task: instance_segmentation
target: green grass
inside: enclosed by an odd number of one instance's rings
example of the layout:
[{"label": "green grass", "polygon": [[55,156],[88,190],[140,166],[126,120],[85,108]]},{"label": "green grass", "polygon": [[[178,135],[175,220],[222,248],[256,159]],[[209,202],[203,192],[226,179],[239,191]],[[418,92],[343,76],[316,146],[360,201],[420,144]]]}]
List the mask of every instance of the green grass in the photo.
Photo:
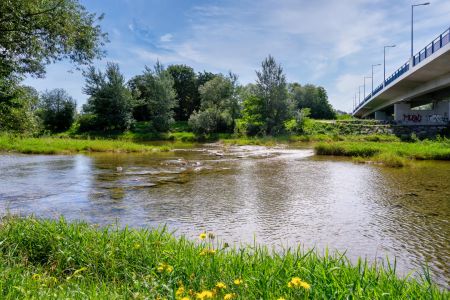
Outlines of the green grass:
[{"label": "green grass", "polygon": [[5,151],[18,152],[28,154],[67,154],[81,152],[143,152],[170,151],[170,145],[156,146],[151,146],[123,140],[96,140],[47,137],[36,138],[24,137],[17,137],[9,135],[0,135],[0,151]]},{"label": "green grass", "polygon": [[336,142],[318,143],[315,147],[316,154],[321,155],[348,156],[355,157],[363,158],[367,160],[379,162],[392,166],[401,166],[407,164],[408,160],[450,160],[450,139],[441,139],[434,141],[418,141],[409,143],[403,142],[371,142],[359,141],[351,142],[347,141],[341,142]]},{"label": "green grass", "polygon": [[[183,237],[176,238],[165,229],[149,230],[118,229],[114,227],[100,228],[84,223],[68,223],[62,219],[57,221],[11,217],[4,217],[0,226],[0,298],[7,299],[180,299],[211,299],[199,297],[203,291],[211,291],[213,299],[224,299],[227,293],[231,299],[341,299],[448,299],[449,294],[432,283],[427,272],[419,279],[399,277],[395,271],[395,263],[389,266],[371,265],[361,259],[353,265],[342,253],[329,254],[327,250],[322,256],[311,250],[290,249],[280,253],[273,252],[262,246],[254,245],[237,249],[229,248],[208,236],[204,241],[192,242]],[[297,277],[311,286],[288,287],[288,282]],[[220,281],[227,287],[222,289],[216,287]],[[240,284],[235,284],[236,279],[240,279]]]}]

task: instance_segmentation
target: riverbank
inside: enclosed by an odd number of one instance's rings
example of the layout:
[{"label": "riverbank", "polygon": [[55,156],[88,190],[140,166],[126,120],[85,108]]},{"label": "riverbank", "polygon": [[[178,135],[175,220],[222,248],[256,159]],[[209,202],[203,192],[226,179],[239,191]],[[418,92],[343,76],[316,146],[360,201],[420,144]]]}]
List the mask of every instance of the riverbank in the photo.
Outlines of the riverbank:
[{"label": "riverbank", "polygon": [[67,154],[89,152],[151,152],[168,151],[171,149],[170,144],[158,146],[140,144],[130,141],[123,140],[89,139],[75,139],[69,138],[47,137],[34,138],[28,137],[19,137],[8,135],[0,135],[0,151],[13,152],[17,152],[27,154]]},{"label": "riverbank", "polygon": [[307,142],[332,141],[399,141],[396,137],[385,135],[351,136],[316,135],[306,136],[289,136],[244,138],[240,137],[237,138],[230,134],[222,134],[205,139],[197,138],[191,133],[187,132],[180,132],[176,133],[172,133],[168,136],[161,136],[159,140],[149,139],[135,139],[131,136],[112,137],[106,136],[90,138],[89,136],[77,136],[75,137],[63,136],[24,137],[5,134],[0,134],[0,151],[24,153],[25,154],[68,154],[88,152],[151,152],[168,151],[174,148],[188,148],[202,142],[219,142],[226,145],[252,145],[275,146],[279,144],[289,144],[293,146],[303,144]]},{"label": "riverbank", "polygon": [[380,163],[395,167],[400,167],[408,163],[412,160],[450,160],[450,139],[442,139],[434,141],[398,142],[385,142],[381,141],[377,142],[362,141],[356,142],[341,141],[335,142],[319,143],[314,146],[315,152],[318,155],[345,156],[352,157],[357,161],[362,162],[367,161],[371,161]]},{"label": "riverbank", "polygon": [[313,251],[291,250],[281,254],[273,253],[263,246],[254,245],[238,250],[227,248],[228,244],[220,244],[211,233],[200,233],[198,242],[189,241],[182,237],[177,239],[163,228],[156,230],[142,230],[109,228],[103,229],[84,223],[68,223],[62,219],[55,221],[30,218],[5,217],[0,225],[0,264],[2,271],[0,275],[0,290],[3,299],[26,299],[35,298],[58,299],[62,298],[145,299],[278,299],[336,298],[443,299],[449,296],[447,291],[442,291],[424,275],[423,280],[399,278],[395,273],[395,266],[387,267],[370,265],[362,260],[352,265],[344,255],[326,253],[322,256]]}]

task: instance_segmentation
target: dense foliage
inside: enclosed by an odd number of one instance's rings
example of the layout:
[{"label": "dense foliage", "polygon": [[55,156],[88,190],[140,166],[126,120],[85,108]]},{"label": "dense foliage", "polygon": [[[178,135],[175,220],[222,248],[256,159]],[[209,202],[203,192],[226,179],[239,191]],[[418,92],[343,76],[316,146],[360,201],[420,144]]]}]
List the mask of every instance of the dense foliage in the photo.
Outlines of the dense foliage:
[{"label": "dense foliage", "polygon": [[2,0],[0,4],[0,79],[14,75],[30,74],[40,76],[45,73],[45,65],[61,59],[68,59],[78,65],[91,63],[96,58],[103,57],[102,45],[107,41],[107,37],[95,23],[98,19],[95,14],[87,12],[78,0]]},{"label": "dense foliage", "polygon": [[86,84],[83,91],[90,97],[84,106],[83,111],[89,118],[84,119],[80,125],[83,129],[112,130],[124,130],[130,127],[132,120],[132,98],[131,93],[125,83],[124,77],[120,72],[118,64],[108,62],[105,73],[97,71],[92,66],[86,74]]},{"label": "dense foliage", "polygon": [[274,58],[271,55],[262,62],[262,70],[256,72],[257,77],[256,86],[256,96],[260,98],[262,106],[261,110],[263,114],[262,118],[263,120],[263,132],[267,134],[280,134],[283,130],[283,125],[289,116],[289,109],[286,84],[286,79],[281,65],[277,64]]},{"label": "dense foliage", "polygon": [[76,113],[76,102],[65,90],[61,89],[56,89],[49,91],[47,91],[41,95],[40,99],[39,108],[39,112],[38,114],[41,118],[44,128],[53,132],[61,132],[66,130],[70,128],[75,119]]},{"label": "dense foliage", "polygon": [[0,131],[7,132],[12,132],[18,134],[32,134],[37,131],[39,122],[35,112],[39,101],[37,92],[33,88],[19,85],[14,80],[0,79]]},{"label": "dense foliage", "polygon": [[231,73],[228,77],[221,75],[216,76],[198,89],[201,96],[201,103],[200,110],[193,113],[189,119],[189,123],[194,132],[200,134],[207,134],[215,132],[231,132],[234,128],[234,122],[238,116],[239,112],[239,105],[236,93],[236,87],[237,77]]},{"label": "dense foliage", "polygon": [[165,70],[163,66],[158,62],[157,62],[153,70],[146,68],[143,74],[135,77],[130,80],[129,85],[131,89],[134,100],[133,116],[139,121],[151,121],[153,129],[159,132],[163,132],[168,131],[170,126],[173,122],[174,108],[177,108],[176,92],[174,88],[174,81],[168,70]]},{"label": "dense foliage", "polygon": [[315,119],[336,119],[336,114],[332,107],[328,101],[328,97],[326,91],[323,87],[317,87],[313,85],[309,84],[302,86],[298,83],[294,83],[289,85],[289,96],[295,108],[300,110],[304,108],[309,108],[311,112],[311,117]]}]

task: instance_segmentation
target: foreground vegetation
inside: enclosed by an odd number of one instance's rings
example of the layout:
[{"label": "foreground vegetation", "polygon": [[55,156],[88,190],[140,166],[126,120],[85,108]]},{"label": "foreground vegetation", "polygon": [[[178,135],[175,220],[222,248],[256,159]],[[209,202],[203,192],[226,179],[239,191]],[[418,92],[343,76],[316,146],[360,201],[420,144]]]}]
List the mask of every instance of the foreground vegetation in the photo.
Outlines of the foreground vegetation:
[{"label": "foreground vegetation", "polygon": [[38,138],[26,137],[20,137],[9,135],[0,135],[0,151],[7,151],[18,152],[28,154],[66,154],[82,152],[145,152],[168,151],[170,150],[170,146],[166,145],[160,146],[153,146],[135,143],[131,141],[119,140],[100,140],[78,139],[47,137]]},{"label": "foreground vegetation", "polygon": [[409,160],[450,160],[450,139],[445,138],[432,141],[426,140],[407,143],[405,142],[376,142],[366,141],[352,142],[342,141],[322,143],[315,145],[315,150],[316,154],[321,155],[348,156],[353,157],[358,161],[371,161],[378,162],[395,167],[399,167],[407,164]]},{"label": "foreground vegetation", "polygon": [[85,223],[68,223],[62,219],[55,221],[30,218],[5,217],[0,225],[0,293],[2,299],[60,299],[64,298],[79,299],[288,299],[335,299],[354,298],[377,299],[446,299],[448,292],[439,290],[431,281],[427,273],[419,279],[397,277],[394,265],[389,266],[371,265],[361,260],[352,265],[344,255],[324,253],[320,255],[313,251],[303,251],[299,249],[287,250],[280,254],[272,252],[258,244],[238,249],[229,249],[227,244],[218,243],[212,234],[201,233],[197,244],[182,237],[177,239],[164,228],[156,230],[134,230],[126,228],[121,230],[114,227],[101,229]]}]

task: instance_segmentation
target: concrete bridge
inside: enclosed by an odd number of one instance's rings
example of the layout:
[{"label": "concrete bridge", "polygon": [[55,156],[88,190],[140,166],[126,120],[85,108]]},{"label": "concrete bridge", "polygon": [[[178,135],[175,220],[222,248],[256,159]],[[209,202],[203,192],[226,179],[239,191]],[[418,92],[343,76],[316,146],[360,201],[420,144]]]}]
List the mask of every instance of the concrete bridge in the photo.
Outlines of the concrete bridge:
[{"label": "concrete bridge", "polygon": [[391,75],[360,103],[356,107],[353,112],[353,116],[363,118],[374,118],[380,120],[395,120],[397,124],[410,125],[433,125],[448,124],[450,111],[450,27],[440,35]]}]

